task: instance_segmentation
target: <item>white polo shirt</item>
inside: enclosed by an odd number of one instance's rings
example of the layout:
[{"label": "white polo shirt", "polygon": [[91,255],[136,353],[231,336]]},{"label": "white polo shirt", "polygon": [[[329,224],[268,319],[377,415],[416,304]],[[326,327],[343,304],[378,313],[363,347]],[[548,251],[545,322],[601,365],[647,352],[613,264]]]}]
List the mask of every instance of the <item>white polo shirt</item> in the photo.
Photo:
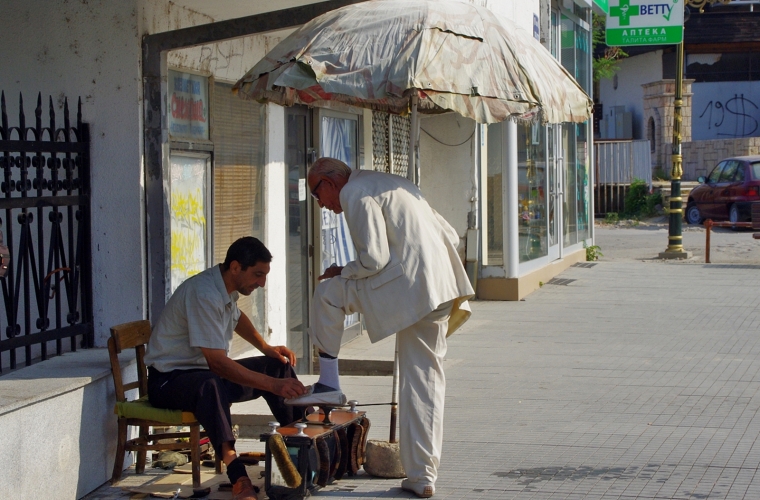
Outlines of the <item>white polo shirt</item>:
[{"label": "white polo shirt", "polygon": [[178,287],[166,305],[153,329],[147,349],[145,360],[147,366],[152,366],[160,372],[169,372],[176,369],[209,369],[201,348],[223,349],[229,354],[233,333],[241,314],[236,303],[240,294],[236,291],[228,294],[221,273],[221,265],[217,265],[189,278]]}]

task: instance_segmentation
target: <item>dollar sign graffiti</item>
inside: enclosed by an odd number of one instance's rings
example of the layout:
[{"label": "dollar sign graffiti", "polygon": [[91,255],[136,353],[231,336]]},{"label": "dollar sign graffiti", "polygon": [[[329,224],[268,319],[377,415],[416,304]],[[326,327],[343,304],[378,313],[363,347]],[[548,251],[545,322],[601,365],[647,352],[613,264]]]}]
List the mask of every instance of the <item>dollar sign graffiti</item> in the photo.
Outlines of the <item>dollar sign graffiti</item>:
[{"label": "dollar sign graffiti", "polygon": [[[751,100],[745,98],[743,94],[739,95],[735,94],[733,98],[729,99],[725,104],[725,110],[735,116],[735,134],[718,134],[736,137],[744,137],[751,136],[758,128],[758,121],[752,115],[745,113],[748,104],[757,110],[758,106],[754,104]],[[750,131],[746,130],[751,127]]]}]

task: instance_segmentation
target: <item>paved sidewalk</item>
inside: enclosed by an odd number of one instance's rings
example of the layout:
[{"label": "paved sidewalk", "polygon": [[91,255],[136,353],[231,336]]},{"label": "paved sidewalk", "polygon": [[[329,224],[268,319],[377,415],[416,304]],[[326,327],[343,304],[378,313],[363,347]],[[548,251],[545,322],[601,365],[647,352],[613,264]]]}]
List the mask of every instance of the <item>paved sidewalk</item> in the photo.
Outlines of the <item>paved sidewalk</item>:
[{"label": "paved sidewalk", "polygon": [[[629,261],[599,263],[590,268],[572,267],[560,276],[572,280],[567,286],[547,285],[520,302],[475,302],[473,318],[449,340],[444,452],[435,499],[647,499],[760,498],[760,342],[760,295],[758,289],[760,265],[699,264],[695,262]],[[317,497],[349,499],[412,498],[399,489],[399,481],[375,479],[363,475],[342,480],[318,492]],[[351,377],[343,381],[345,393],[366,402],[386,401],[390,394],[390,377]],[[363,338],[351,343],[345,352],[372,352],[381,360],[393,355],[393,343],[382,344],[374,350]],[[387,439],[387,407],[371,407],[374,439]],[[114,498],[103,488],[88,498]]]}]

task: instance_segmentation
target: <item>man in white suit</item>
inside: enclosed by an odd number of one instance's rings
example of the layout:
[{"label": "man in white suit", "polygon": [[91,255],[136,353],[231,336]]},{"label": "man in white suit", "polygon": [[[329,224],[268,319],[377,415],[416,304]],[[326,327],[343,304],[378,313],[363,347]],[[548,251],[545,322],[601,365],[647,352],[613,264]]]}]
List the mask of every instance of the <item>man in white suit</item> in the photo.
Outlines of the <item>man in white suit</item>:
[{"label": "man in white suit", "polygon": [[399,406],[401,459],[407,475],[401,486],[422,498],[433,497],[442,447],[445,386],[443,359],[446,352],[446,336],[470,317],[466,301],[475,295],[458,254],[459,236],[450,224],[431,208],[418,188],[406,179],[395,175],[365,170],[352,170],[340,160],[322,157],[311,166],[308,176],[309,189],[322,208],[344,214],[358,257],[343,267],[333,265],[318,279],[323,280],[316,288],[312,306],[310,336],[320,352],[320,379],[306,395],[285,402],[298,405],[345,404],[346,399],[339,387],[338,360],[345,315],[363,313],[370,341],[376,342],[394,333],[398,334],[400,383]]}]

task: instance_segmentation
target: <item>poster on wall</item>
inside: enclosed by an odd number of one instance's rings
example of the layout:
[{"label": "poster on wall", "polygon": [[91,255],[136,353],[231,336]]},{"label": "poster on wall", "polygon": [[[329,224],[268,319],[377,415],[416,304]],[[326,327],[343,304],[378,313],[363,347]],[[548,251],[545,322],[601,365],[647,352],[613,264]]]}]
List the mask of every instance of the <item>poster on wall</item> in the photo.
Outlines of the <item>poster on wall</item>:
[{"label": "poster on wall", "polygon": [[168,128],[170,135],[174,138],[197,139],[209,140],[209,110],[208,81],[207,77],[169,70],[168,75],[167,112],[168,118]]},{"label": "poster on wall", "polygon": [[207,268],[207,252],[208,242],[206,213],[207,209],[206,192],[208,169],[208,157],[186,156],[173,153],[170,158],[170,181],[171,197],[170,201],[171,239],[171,290],[172,294],[183,281]]}]

